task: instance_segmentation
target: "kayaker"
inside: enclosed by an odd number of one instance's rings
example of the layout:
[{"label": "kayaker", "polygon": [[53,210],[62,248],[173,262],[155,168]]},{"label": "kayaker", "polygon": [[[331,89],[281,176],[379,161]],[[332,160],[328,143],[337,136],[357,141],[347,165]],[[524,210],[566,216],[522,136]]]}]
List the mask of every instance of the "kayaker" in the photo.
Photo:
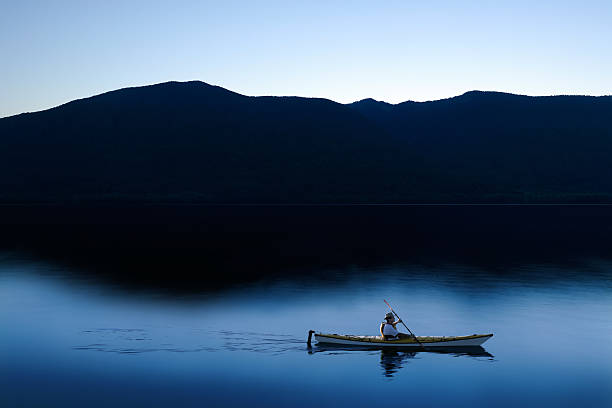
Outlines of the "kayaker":
[{"label": "kayaker", "polygon": [[407,338],[412,337],[406,334],[401,333],[396,329],[396,325],[402,322],[401,318],[400,320],[394,321],[394,315],[390,312],[385,315],[385,321],[382,322],[380,328],[380,332],[384,340],[395,340],[403,338]]}]

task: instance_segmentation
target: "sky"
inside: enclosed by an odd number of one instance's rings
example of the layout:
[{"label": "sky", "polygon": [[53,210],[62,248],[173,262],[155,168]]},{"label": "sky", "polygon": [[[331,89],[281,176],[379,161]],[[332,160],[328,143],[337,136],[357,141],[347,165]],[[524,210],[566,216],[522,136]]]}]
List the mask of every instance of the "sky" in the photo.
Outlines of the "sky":
[{"label": "sky", "polygon": [[328,98],[343,104],[369,97],[393,103],[409,100],[422,101],[456,96],[470,90],[490,90],[532,95],[578,94],[612,95],[612,1],[519,0],[511,1],[334,1],[271,1],[235,0],[115,1],[22,0],[4,2],[0,10],[0,117],[49,108],[73,100],[120,88],[171,81],[199,80],[247,95],[291,95]]}]

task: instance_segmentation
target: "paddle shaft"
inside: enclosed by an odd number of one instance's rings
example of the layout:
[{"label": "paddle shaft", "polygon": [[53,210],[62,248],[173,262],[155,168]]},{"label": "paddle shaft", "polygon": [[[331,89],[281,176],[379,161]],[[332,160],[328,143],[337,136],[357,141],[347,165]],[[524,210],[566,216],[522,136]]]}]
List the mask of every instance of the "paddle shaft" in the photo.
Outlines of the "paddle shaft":
[{"label": "paddle shaft", "polygon": [[413,333],[407,326],[386,300],[384,300],[384,301],[390,309],[397,319],[401,320],[401,322],[404,326],[414,338],[419,345],[424,349],[425,349],[424,345],[421,343]]}]

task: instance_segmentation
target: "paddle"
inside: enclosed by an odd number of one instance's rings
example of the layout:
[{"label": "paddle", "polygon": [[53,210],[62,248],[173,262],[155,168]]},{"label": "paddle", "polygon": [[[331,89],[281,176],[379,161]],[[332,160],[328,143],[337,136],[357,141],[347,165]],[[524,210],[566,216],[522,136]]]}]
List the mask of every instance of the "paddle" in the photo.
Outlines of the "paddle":
[{"label": "paddle", "polygon": [[393,309],[387,301],[383,299],[384,301],[391,310],[394,315],[395,315],[397,319],[401,320],[401,322],[404,326],[409,332],[420,346],[425,350],[425,348],[424,346],[417,338],[412,332],[406,325],[403,321]]}]

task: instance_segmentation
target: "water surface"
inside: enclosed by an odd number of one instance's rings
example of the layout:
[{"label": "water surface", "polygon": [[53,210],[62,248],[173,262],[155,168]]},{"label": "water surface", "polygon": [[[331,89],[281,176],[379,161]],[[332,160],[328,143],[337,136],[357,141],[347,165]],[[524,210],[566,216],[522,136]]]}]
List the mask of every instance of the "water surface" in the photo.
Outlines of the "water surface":
[{"label": "water surface", "polygon": [[[474,220],[478,232],[459,240],[456,231],[436,240],[438,229],[423,229],[433,218],[421,217],[412,224],[414,231],[430,231],[431,236],[417,248],[428,256],[414,258],[415,250],[388,247],[389,238],[380,236],[386,229],[392,237],[402,234],[389,227],[369,226],[363,235],[330,232],[348,239],[332,244],[320,225],[338,225],[338,213],[333,213],[334,222],[322,221],[306,231],[309,237],[321,230],[321,242],[291,249],[292,259],[277,262],[296,241],[268,237],[259,244],[269,252],[250,263],[254,252],[233,247],[241,260],[186,262],[169,248],[163,258],[177,263],[157,262],[160,254],[135,249],[133,257],[112,258],[112,246],[104,246],[90,262],[65,262],[65,255],[53,259],[34,245],[31,252],[7,248],[0,259],[0,406],[236,406],[250,404],[280,406],[372,406],[388,396],[399,403],[426,406],[612,406],[612,265],[602,242],[591,241],[583,232],[591,228],[594,237],[606,236],[607,223],[553,229],[549,240],[538,248],[507,244],[528,227],[520,226],[518,232],[507,225],[490,239],[504,245],[487,243],[487,230],[475,215],[455,222],[454,227]],[[383,299],[389,300],[416,335],[496,334],[480,351],[445,353],[306,347],[308,329],[331,333],[376,334],[386,309]],[[163,277],[182,276],[186,264],[205,277],[187,286],[163,285]],[[366,256],[351,257],[348,251],[335,255],[331,249],[355,245],[357,237]],[[146,277],[151,270],[152,281],[136,282],[126,274],[125,264],[138,269],[137,277]],[[221,275],[231,284],[207,284],[210,273]],[[271,274],[244,272],[251,268],[271,267]],[[327,257],[319,262],[303,255],[314,252]],[[104,265],[104,271],[85,266]],[[293,233],[305,232],[293,224]],[[64,246],[66,253],[78,247]],[[116,265],[115,274],[106,268]],[[477,257],[479,250],[491,251]]]}]

